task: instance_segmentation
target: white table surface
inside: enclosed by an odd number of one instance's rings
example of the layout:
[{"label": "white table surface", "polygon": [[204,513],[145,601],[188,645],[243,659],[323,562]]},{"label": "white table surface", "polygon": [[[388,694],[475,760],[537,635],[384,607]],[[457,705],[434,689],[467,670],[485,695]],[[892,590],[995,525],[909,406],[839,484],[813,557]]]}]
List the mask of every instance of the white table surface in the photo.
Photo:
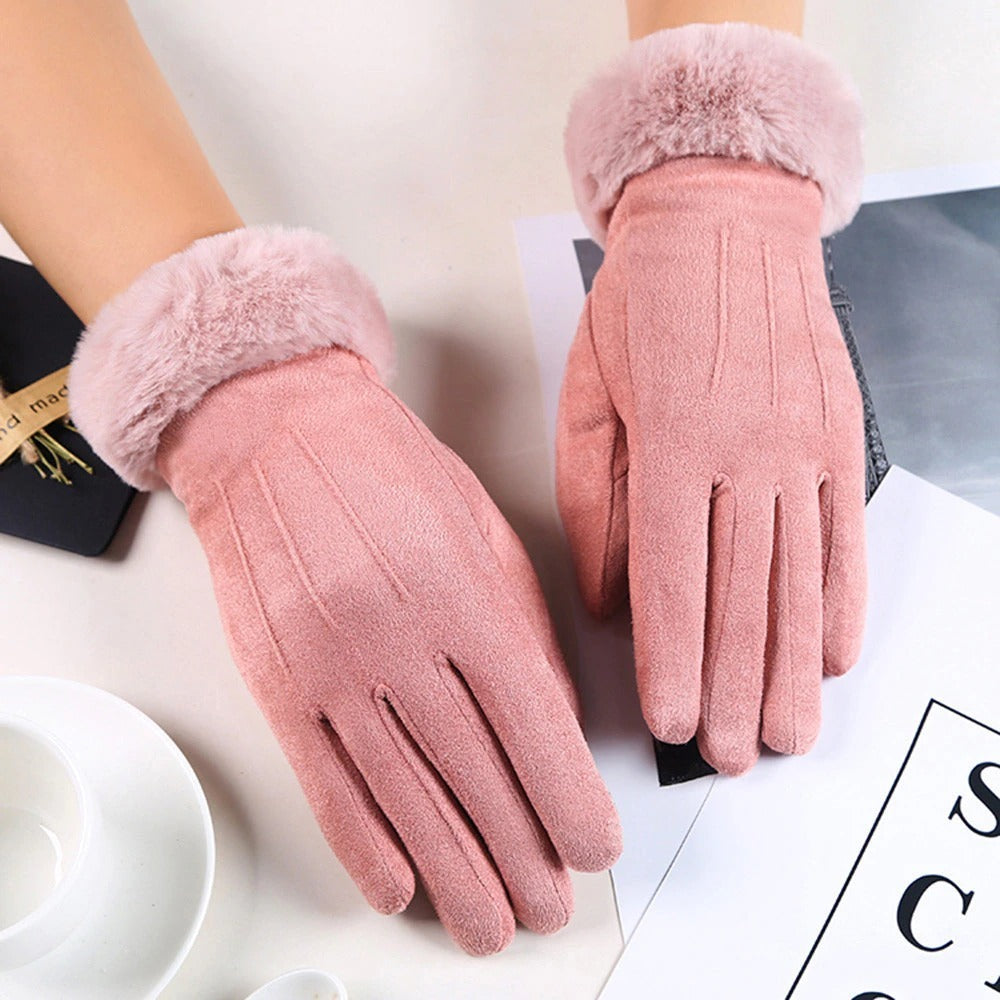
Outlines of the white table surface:
[{"label": "white table surface", "polygon": [[[589,73],[625,43],[622,1],[520,0],[503,4],[414,0],[408,3],[208,0],[198,4],[137,0],[131,7],[225,185],[247,221],[310,225],[331,234],[380,287],[402,350],[397,391],[475,469],[527,543],[554,601],[570,581],[558,546],[535,363],[511,225],[515,217],[569,209],[572,203],[561,160],[561,134],[568,98]],[[484,960],[467,957],[451,944],[422,898],[401,918],[373,914],[326,847],[289,769],[230,661],[216,616],[206,565],[180,505],[167,494],[137,501],[109,556],[90,561],[0,536],[4,651],[0,673],[56,674],[98,684],[130,700],[160,723],[186,752],[205,786],[217,827],[219,874],[204,930],[164,1000],[239,1000],[267,978],[302,964],[329,968],[344,979],[354,1000],[516,997],[585,998],[595,996],[621,948],[608,876],[576,876],[577,915],[554,939],[521,932],[506,954]],[[992,0],[950,4],[814,0],[808,3],[806,36],[854,75],[866,101],[868,167],[876,171],[1000,157],[1000,80],[990,58],[1000,47],[1000,7]]]}]

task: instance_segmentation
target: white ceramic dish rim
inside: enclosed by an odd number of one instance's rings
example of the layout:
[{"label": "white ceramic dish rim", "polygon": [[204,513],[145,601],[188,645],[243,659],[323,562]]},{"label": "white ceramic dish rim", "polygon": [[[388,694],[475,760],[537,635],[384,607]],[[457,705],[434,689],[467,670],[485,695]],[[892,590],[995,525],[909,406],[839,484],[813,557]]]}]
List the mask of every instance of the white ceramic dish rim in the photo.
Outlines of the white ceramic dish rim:
[{"label": "white ceramic dish rim", "polygon": [[[39,675],[12,675],[0,677],[0,690],[7,684],[27,683],[72,692],[86,692],[86,696],[100,697],[116,705],[117,710],[130,714],[150,728],[185,778],[194,796],[200,817],[205,849],[205,871],[197,908],[189,929],[174,957],[157,981],[149,986],[148,997],[157,997],[173,979],[192,948],[205,919],[214,884],[216,864],[216,845],[212,818],[204,791],[190,763],[169,735],[153,720],[130,702],[100,687],[64,678]],[[21,712],[20,718],[29,718]]]},{"label": "white ceramic dish rim", "polygon": [[69,753],[57,736],[28,717],[17,713],[0,712],[0,728],[18,730],[43,746],[56,757],[73,785],[80,815],[81,831],[75,855],[68,869],[42,902],[18,920],[0,930],[0,952],[16,944],[18,939],[23,940],[42,924],[77,891],[88,863],[93,861],[94,847],[99,814],[91,787],[84,779]]},{"label": "white ceramic dish rim", "polygon": [[348,1000],[348,994],[346,988],[339,978],[328,972],[313,968],[300,968],[283,974],[260,987],[249,996],[246,1000],[291,1000],[292,994],[283,995],[277,990],[294,984],[294,980],[309,976],[325,979],[337,992],[337,1000]]}]

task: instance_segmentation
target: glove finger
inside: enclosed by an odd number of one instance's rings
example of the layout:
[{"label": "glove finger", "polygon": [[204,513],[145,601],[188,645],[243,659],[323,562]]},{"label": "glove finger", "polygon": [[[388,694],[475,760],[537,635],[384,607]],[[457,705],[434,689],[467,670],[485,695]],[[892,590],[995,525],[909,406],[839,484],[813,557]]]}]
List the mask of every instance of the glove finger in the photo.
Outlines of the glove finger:
[{"label": "glove finger", "polygon": [[411,901],[415,888],[413,869],[395,831],[389,823],[330,723],[324,717],[316,721],[298,721],[301,738],[283,739],[281,731],[272,722],[328,843],[373,908],[382,913],[391,914],[401,912]]},{"label": "glove finger", "polygon": [[[232,544],[214,546],[220,557],[211,565],[216,595],[232,654],[293,768],[327,841],[370,904],[382,913],[397,913],[408,905],[414,891],[414,872],[397,836],[335,733],[317,708],[302,705],[301,694],[291,682],[288,663],[297,656],[315,656],[308,640],[314,629],[323,629],[320,618],[306,598],[298,602],[300,627],[280,642],[271,625],[275,616],[268,599],[273,589],[259,587],[257,582],[281,571],[283,549],[280,538],[271,536],[263,529],[268,517],[257,491],[244,490],[234,498],[219,489],[224,517],[212,525],[201,525],[201,529],[228,534]],[[257,514],[258,532],[240,531],[234,513],[235,505],[246,515]]]},{"label": "glove finger", "polygon": [[591,327],[591,299],[589,295],[569,354],[559,402],[556,436],[556,488],[558,507],[572,553],[579,586],[586,607],[594,616],[605,617],[613,613],[625,599],[628,581],[628,528],[627,493],[628,454],[624,427],[614,407],[599,367]]},{"label": "glove finger", "polygon": [[700,711],[709,539],[709,513],[712,490],[710,480],[691,477],[670,483],[669,489],[647,480],[644,469],[633,473],[630,555],[630,584],[637,681],[644,718],[654,736],[668,743],[686,743],[696,734]]},{"label": "glove finger", "polygon": [[863,475],[825,476],[820,486],[824,566],[823,585],[823,652],[824,672],[829,675],[842,675],[854,665],[859,656],[864,633],[867,585]]},{"label": "glove finger", "polygon": [[706,645],[702,695],[702,715],[698,733],[698,746],[705,760],[722,773],[735,775],[747,771],[759,756],[762,688],[767,621],[767,603],[772,544],[774,492],[742,488],[725,477],[716,486],[711,507]]},{"label": "glove finger", "polygon": [[538,578],[523,544],[472,471],[451,449],[434,439],[428,430],[420,425],[423,434],[464,498],[475,520],[496,558],[500,570],[521,607],[575,714],[580,717],[581,711],[577,692],[564,659]]},{"label": "glove finger", "polygon": [[514,916],[501,879],[464,811],[404,725],[395,708],[393,692],[383,687],[375,691],[377,719],[361,712],[342,723],[345,742],[384,813],[398,833],[424,883],[429,898],[445,929],[464,950],[475,955],[494,954],[509,945],[515,930]]},{"label": "glove finger", "polygon": [[481,623],[481,627],[455,644],[451,661],[461,673],[503,747],[531,804],[565,864],[580,871],[601,871],[611,866],[621,853],[621,829],[616,810],[584,740],[582,731],[536,641],[518,616],[514,606],[509,604],[506,618]]},{"label": "glove finger", "polygon": [[393,694],[391,700],[402,723],[461,804],[482,839],[503,880],[516,917],[530,930],[550,934],[565,925],[572,913],[572,885],[568,874],[532,807],[491,727],[457,671],[445,660],[437,663],[436,677],[424,685]]},{"label": "glove finger", "polygon": [[807,482],[798,487],[784,488],[775,501],[774,553],[771,564],[768,635],[765,656],[765,683],[762,717],[762,741],[773,750],[789,754],[804,754],[813,746],[818,735],[821,719],[822,639],[822,561],[818,488]]}]

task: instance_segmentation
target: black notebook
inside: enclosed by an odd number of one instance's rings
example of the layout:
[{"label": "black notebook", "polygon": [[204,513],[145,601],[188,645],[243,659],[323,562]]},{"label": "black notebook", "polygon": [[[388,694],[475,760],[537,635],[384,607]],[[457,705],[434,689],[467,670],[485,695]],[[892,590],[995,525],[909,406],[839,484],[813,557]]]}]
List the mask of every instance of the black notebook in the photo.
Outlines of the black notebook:
[{"label": "black notebook", "polygon": [[[97,556],[107,548],[136,492],[117,477],[94,453],[81,435],[55,421],[45,430],[94,470],[92,476],[77,466],[62,463],[73,485],[41,478],[33,467],[23,464],[16,454],[0,467],[0,532],[84,555]],[[33,266],[0,256],[0,378],[9,395],[68,365],[84,325]]]}]

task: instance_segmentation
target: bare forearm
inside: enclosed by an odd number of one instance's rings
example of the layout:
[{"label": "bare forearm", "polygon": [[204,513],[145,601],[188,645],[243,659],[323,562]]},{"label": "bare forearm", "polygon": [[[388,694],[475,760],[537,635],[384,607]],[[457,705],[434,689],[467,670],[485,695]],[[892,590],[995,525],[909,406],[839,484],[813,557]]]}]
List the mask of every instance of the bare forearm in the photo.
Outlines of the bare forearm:
[{"label": "bare forearm", "polygon": [[203,236],[236,228],[243,224],[209,165],[181,110],[140,35],[125,0],[0,0],[0,220],[34,263],[85,323],[104,303],[150,265]]},{"label": "bare forearm", "polygon": [[719,23],[729,21],[748,22],[801,35],[803,19],[804,0],[626,0],[631,39],[640,38],[662,29],[677,27],[690,23]]}]

